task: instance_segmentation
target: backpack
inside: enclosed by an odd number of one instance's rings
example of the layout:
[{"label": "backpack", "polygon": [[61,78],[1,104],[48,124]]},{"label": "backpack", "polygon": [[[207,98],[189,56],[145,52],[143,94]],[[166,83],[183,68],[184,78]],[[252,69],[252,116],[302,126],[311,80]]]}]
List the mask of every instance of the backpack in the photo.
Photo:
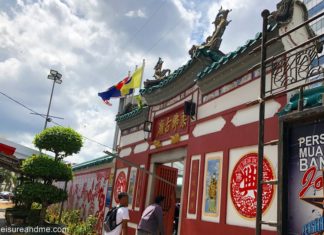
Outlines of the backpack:
[{"label": "backpack", "polygon": [[118,212],[119,207],[113,207],[108,211],[104,221],[104,230],[107,232],[111,232],[113,230],[123,222],[118,223],[120,224],[116,224],[117,210]]}]

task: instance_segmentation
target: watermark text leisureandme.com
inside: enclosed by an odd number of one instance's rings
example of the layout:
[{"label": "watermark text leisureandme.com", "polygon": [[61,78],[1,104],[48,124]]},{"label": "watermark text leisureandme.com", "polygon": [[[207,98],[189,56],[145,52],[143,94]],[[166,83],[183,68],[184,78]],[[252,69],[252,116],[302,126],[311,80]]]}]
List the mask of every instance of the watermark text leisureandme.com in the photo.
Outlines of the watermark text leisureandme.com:
[{"label": "watermark text leisureandme.com", "polygon": [[67,232],[67,228],[61,227],[43,227],[39,226],[33,227],[30,226],[26,227],[18,227],[4,226],[0,228],[0,234],[5,233],[58,233]]}]

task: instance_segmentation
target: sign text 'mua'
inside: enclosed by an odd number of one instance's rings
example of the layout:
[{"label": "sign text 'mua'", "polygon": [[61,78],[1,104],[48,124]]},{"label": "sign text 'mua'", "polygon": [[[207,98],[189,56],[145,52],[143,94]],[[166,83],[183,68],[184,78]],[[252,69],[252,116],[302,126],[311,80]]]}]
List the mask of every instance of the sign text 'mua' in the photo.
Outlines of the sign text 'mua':
[{"label": "sign text 'mua'", "polygon": [[323,157],[324,149],[324,133],[320,134],[310,135],[309,136],[301,137],[298,139],[299,145],[299,151],[300,167],[300,171],[306,171],[309,167],[314,166],[319,170],[324,168],[324,155]]}]

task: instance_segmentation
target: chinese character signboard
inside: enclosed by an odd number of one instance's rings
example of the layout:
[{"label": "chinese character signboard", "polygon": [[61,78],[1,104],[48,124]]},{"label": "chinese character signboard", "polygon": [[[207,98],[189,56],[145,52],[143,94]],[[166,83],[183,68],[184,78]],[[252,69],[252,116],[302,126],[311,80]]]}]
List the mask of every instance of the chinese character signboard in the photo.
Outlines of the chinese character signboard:
[{"label": "chinese character signboard", "polygon": [[300,121],[286,125],[285,132],[286,138],[284,141],[284,150],[283,155],[285,160],[283,173],[284,175],[284,184],[285,189],[284,196],[283,210],[286,216],[284,216],[284,227],[285,234],[301,234],[305,235],[316,234],[323,234],[324,230],[324,196],[323,192],[324,148],[324,119],[315,119],[307,121]]},{"label": "chinese character signboard", "polygon": [[[141,201],[143,197],[143,189],[142,189],[144,184],[144,180],[145,174],[143,170],[139,170],[138,173],[138,180],[136,186],[136,191],[135,206],[135,210],[140,210]],[[144,165],[141,165],[141,168],[144,169]]]},{"label": "chinese character signboard", "polygon": [[179,133],[183,133],[187,132],[187,128],[189,119],[187,117],[184,113],[183,108],[181,108],[176,111],[163,116],[159,117],[154,120],[153,135],[154,139],[161,139],[168,138],[173,134]]},{"label": "chinese character signboard", "polygon": [[[248,153],[241,158],[236,164],[232,173],[231,179],[230,190],[231,197],[234,205],[239,214],[247,218],[255,218],[256,214],[257,182],[257,173],[258,153]],[[273,197],[274,191],[274,186],[263,184],[263,199],[262,210],[263,212],[268,208]],[[274,174],[270,164],[268,160],[264,157],[263,164],[263,180],[268,181],[274,179]]]},{"label": "chinese character signboard", "polygon": [[196,219],[197,217],[197,204],[198,194],[199,182],[200,162],[200,155],[196,155],[198,156],[194,156],[191,158],[190,179],[189,188],[188,201],[188,205],[187,218]]},{"label": "chinese character signboard", "polygon": [[114,206],[119,203],[118,198],[118,194],[122,192],[127,192],[127,184],[128,168],[121,168],[123,169],[118,169],[116,172],[116,176],[114,188],[114,191],[113,196],[114,194],[113,206]]}]

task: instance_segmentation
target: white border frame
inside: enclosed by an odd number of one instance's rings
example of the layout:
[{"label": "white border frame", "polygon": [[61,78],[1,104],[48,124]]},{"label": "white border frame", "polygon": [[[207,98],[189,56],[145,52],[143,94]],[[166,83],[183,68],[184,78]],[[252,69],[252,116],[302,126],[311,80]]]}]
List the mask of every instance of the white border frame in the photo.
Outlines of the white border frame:
[{"label": "white border frame", "polygon": [[128,196],[129,194],[130,181],[131,183],[130,178],[131,177],[133,172],[135,172],[134,175],[135,180],[134,181],[134,186],[133,190],[132,201],[129,201],[128,204],[128,208],[131,210],[133,210],[134,197],[136,196],[135,193],[136,186],[137,174],[137,168],[135,167],[131,167],[129,175],[129,177],[127,190]]},{"label": "white border frame", "polygon": [[[193,155],[190,162],[190,170],[189,168],[190,174],[188,188],[188,192],[187,209],[187,214],[186,214],[188,219],[197,219],[198,205],[199,189],[200,184],[201,160],[201,155]],[[194,160],[198,160],[198,179],[196,191],[196,196],[197,194],[195,205],[196,203],[196,213],[194,214],[189,213],[190,194],[191,190],[192,172],[192,164]]]},{"label": "white border frame", "polygon": [[[216,152],[208,153],[205,156],[204,169],[203,191],[202,204],[201,212],[202,212],[201,216],[201,220],[211,222],[218,223],[220,222],[220,218],[221,208],[220,209],[221,203],[222,183],[223,163],[223,153],[221,150],[220,152]],[[217,205],[218,211],[216,215],[217,216],[214,216],[204,215],[205,201],[206,191],[205,184],[207,177],[206,172],[207,174],[207,164],[209,159],[213,159],[218,160],[220,161],[219,170],[219,175],[218,182],[219,182],[217,190]]]}]

